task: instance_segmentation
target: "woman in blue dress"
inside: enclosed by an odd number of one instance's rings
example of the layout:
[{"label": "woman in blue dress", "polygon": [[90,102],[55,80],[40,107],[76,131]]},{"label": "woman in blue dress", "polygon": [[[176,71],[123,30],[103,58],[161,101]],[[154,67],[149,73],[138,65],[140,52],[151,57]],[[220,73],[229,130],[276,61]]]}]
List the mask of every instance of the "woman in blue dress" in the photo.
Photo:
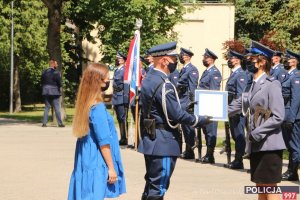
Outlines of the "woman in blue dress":
[{"label": "woman in blue dress", "polygon": [[106,109],[102,96],[102,92],[106,90],[109,86],[109,72],[106,65],[93,63],[89,65],[83,74],[77,96],[75,111],[75,115],[73,121],[73,135],[78,138],[76,144],[74,170],[71,177],[68,196],[68,200],[102,200],[105,198],[114,198],[126,192],[124,173],[121,158],[117,134],[115,127],[113,118]]}]

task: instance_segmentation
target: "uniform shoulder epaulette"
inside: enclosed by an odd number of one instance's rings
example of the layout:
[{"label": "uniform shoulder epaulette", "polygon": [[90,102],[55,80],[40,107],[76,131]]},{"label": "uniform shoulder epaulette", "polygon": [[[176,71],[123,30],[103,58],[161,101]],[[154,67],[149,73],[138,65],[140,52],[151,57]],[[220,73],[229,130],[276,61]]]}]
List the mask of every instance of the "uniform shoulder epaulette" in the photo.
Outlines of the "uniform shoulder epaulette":
[{"label": "uniform shoulder epaulette", "polygon": [[271,76],[268,76],[266,80],[267,80],[271,82],[275,81],[276,80],[275,77]]},{"label": "uniform shoulder epaulette", "polygon": [[300,71],[297,71],[293,74],[296,75],[300,75]]}]

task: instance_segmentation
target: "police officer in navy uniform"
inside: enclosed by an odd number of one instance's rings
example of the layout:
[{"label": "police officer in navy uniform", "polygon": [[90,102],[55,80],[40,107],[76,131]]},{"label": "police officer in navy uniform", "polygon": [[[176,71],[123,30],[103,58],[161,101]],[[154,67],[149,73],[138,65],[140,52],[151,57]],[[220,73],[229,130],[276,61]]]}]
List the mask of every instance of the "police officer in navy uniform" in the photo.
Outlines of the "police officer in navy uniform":
[{"label": "police officer in navy uniform", "polygon": [[113,89],[112,104],[116,113],[120,131],[121,138],[119,142],[121,146],[122,145],[126,145],[128,144],[127,135],[127,119],[129,99],[129,88],[127,84],[124,84],[124,77],[126,56],[120,52],[117,52],[117,62],[119,65],[115,71],[114,73],[113,82]]},{"label": "police officer in navy uniform", "polygon": [[164,195],[168,188],[170,183],[170,178],[175,167],[177,158],[180,154],[178,127],[179,123],[186,124],[196,127],[205,124],[209,122],[209,117],[197,116],[190,114],[181,108],[180,102],[178,96],[175,86],[168,80],[168,74],[174,71],[177,65],[176,41],[152,47],[149,51],[154,58],[155,68],[149,72],[143,81],[141,90],[142,112],[143,119],[142,136],[141,140],[139,144],[138,151],[144,154],[146,169],[145,179],[146,183],[142,197],[142,200],[163,200]]},{"label": "police officer in navy uniform", "polygon": [[277,80],[282,84],[284,82],[288,79],[288,73],[284,68],[282,64],[280,63],[281,59],[282,53],[278,51],[274,51],[273,53],[272,60],[273,65],[270,71],[270,76],[274,77]]},{"label": "police officer in navy uniform", "polygon": [[[203,65],[207,68],[203,73],[199,81],[199,86],[198,88],[202,90],[220,90],[220,86],[222,78],[221,74],[217,67],[216,67],[214,63],[217,58],[218,58],[213,52],[206,48],[203,57]],[[215,163],[214,155],[214,151],[216,144],[217,132],[218,122],[213,122],[201,128],[205,136],[207,151],[206,155],[199,160],[203,163]]]},{"label": "police officer in navy uniform", "polygon": [[[198,69],[191,63],[191,59],[194,54],[194,53],[187,49],[181,47],[180,52],[180,56],[184,65],[180,72],[178,81],[177,85],[177,89],[182,109],[187,109],[188,105],[192,102],[194,101],[194,97],[195,89],[196,89],[198,85],[199,75]],[[184,137],[186,145],[185,151],[182,153],[181,158],[186,159],[194,159],[195,157],[193,149],[192,151],[192,146],[194,146],[195,141],[195,130],[192,126],[185,125],[180,126],[182,127]]]},{"label": "police officer in navy uniform", "polygon": [[63,123],[61,118],[60,105],[60,100],[61,92],[60,88],[62,87],[62,81],[60,73],[56,70],[56,69],[58,65],[56,60],[54,59],[50,59],[49,64],[49,68],[43,71],[41,80],[42,86],[42,96],[44,97],[45,101],[45,107],[42,127],[46,127],[48,125],[46,125],[48,121],[48,114],[51,107],[52,105],[54,108],[54,112],[55,110],[56,117],[58,124],[59,127],[65,127]]},{"label": "police officer in navy uniform", "polygon": [[288,71],[289,77],[287,81],[283,82],[282,89],[285,107],[285,118],[282,127],[284,139],[289,152],[289,160],[288,169],[282,176],[282,181],[299,181],[298,169],[298,165],[300,164],[300,107],[300,73],[297,67],[297,63],[298,65],[300,59],[300,55],[289,50],[287,50],[285,55],[287,62],[285,62],[284,67]]},{"label": "police officer in navy uniform", "polygon": [[[241,62],[244,58],[244,55],[240,54],[237,52],[230,50],[227,56],[228,60],[228,66],[232,71],[232,72],[226,84],[226,91],[228,91],[228,103],[229,105],[235,100],[241,97],[242,93],[245,89],[247,85],[248,81],[248,77],[246,73],[241,66]],[[229,124],[231,135],[235,142],[235,159],[230,163],[223,165],[226,167],[232,169],[244,169],[243,160],[243,156],[245,152],[245,131],[244,133],[245,125],[245,119],[241,112],[237,114],[229,117]]]}]

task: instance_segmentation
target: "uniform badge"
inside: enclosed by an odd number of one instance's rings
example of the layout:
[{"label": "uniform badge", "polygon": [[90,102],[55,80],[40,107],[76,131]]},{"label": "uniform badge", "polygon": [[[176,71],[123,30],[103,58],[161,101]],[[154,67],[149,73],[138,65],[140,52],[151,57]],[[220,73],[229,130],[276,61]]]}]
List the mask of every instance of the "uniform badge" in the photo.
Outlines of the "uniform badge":
[{"label": "uniform badge", "polygon": [[298,79],[297,81],[296,79],[295,84],[299,84],[300,82]]},{"label": "uniform badge", "polygon": [[174,79],[177,79],[177,76],[174,76]]},{"label": "uniform badge", "polygon": [[214,79],[218,79],[220,77],[214,77]]},{"label": "uniform badge", "polygon": [[242,82],[246,79],[243,78],[241,78],[240,81]]},{"label": "uniform badge", "polygon": [[285,77],[285,74],[282,74],[282,77]]}]

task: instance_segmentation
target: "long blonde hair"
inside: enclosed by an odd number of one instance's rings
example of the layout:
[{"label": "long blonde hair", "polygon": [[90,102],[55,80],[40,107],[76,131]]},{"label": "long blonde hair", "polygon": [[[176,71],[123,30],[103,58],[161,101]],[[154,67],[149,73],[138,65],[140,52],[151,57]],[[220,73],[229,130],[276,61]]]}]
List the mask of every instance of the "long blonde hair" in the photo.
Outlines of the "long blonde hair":
[{"label": "long blonde hair", "polygon": [[94,105],[100,102],[103,102],[101,91],[101,87],[104,83],[104,79],[105,79],[109,71],[107,66],[103,64],[92,63],[88,65],[88,66],[83,73],[79,87],[77,95],[75,109],[75,113],[73,121],[73,135],[78,138],[80,138],[88,134],[89,126],[89,118],[90,108]]}]

